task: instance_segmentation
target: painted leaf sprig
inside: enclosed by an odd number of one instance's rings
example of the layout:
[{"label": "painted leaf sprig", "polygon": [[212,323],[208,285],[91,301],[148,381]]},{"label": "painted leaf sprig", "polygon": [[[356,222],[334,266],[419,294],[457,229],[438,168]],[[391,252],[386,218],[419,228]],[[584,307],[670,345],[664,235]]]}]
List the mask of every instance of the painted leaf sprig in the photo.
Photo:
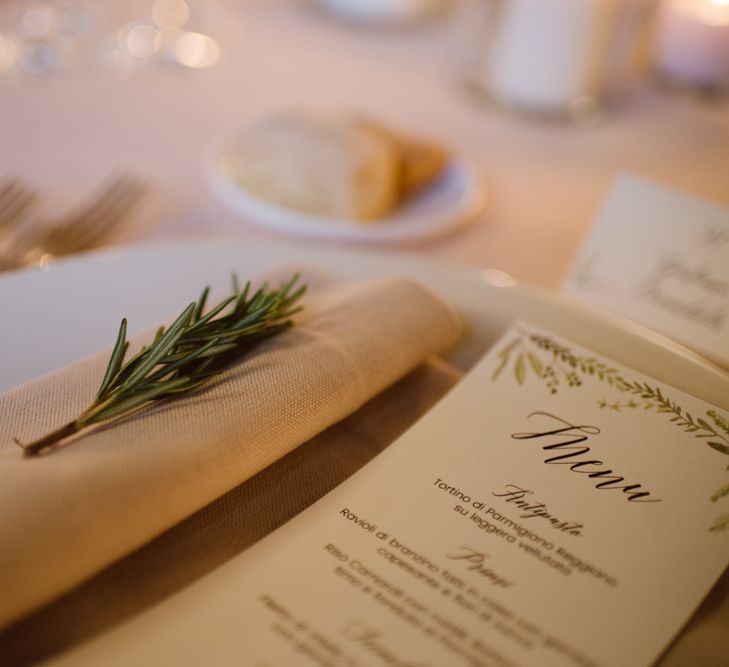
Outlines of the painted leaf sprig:
[{"label": "painted leaf sprig", "polygon": [[[576,354],[568,347],[548,336],[526,331],[518,330],[518,334],[497,353],[498,361],[491,380],[496,381],[505,369],[511,366],[518,386],[524,384],[530,372],[544,383],[550,394],[557,394],[560,386],[578,387],[591,378],[607,385],[618,393],[611,401],[603,398],[598,401],[598,408],[618,412],[641,409],[663,415],[677,427],[693,437],[702,440],[710,447],[721,454],[729,455],[729,420],[714,409],[706,410],[705,417],[692,415],[671,398],[658,386],[652,386],[646,382],[627,379],[620,374],[619,370],[594,357],[583,357]],[[716,519],[709,529],[713,532],[729,531],[729,514],[724,514]],[[729,497],[729,482],[710,495],[710,501],[714,503]]]},{"label": "painted leaf sprig", "polygon": [[128,347],[126,318],[121,322],[117,338],[96,396],[93,401],[75,420],[29,444],[19,444],[27,457],[38,455],[62,440],[90,426],[120,417],[153,402],[171,398],[193,391],[220,373],[233,361],[249,350],[257,342],[278,333],[292,325],[291,317],[302,308],[297,305],[306,290],[306,286],[298,286],[298,274],[275,290],[265,284],[252,294],[250,281],[241,289],[234,275],[232,294],[205,312],[210,289],[206,287],[197,301],[190,303],[169,327],[158,330],[153,341],[125,363]]}]

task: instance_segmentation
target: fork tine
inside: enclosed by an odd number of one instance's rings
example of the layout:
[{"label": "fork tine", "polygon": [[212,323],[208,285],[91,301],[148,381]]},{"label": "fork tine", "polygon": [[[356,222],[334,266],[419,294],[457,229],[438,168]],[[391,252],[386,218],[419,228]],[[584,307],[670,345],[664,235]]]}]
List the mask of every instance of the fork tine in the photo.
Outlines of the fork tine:
[{"label": "fork tine", "polygon": [[6,179],[0,187],[0,230],[11,225],[32,203],[35,198],[35,193],[30,189],[22,184],[16,179]]},{"label": "fork tine", "polygon": [[70,239],[77,249],[87,249],[99,244],[102,238],[109,237],[136,206],[146,191],[146,187],[140,183],[130,182],[124,189],[117,192],[113,200],[108,202],[104,209],[100,214],[93,216],[88,216],[83,223],[78,225]]},{"label": "fork tine", "polygon": [[15,184],[15,180],[10,178],[5,178],[0,185],[0,204],[3,203],[6,196],[13,191],[16,186]]},{"label": "fork tine", "polygon": [[[46,257],[64,255],[91,249],[100,245],[120,224],[129,215],[148,189],[147,184],[128,174],[122,173],[111,178],[86,202],[51,226],[43,224],[27,225],[22,234],[16,234],[12,239],[12,243],[0,259],[0,271],[45,261]],[[0,212],[4,201],[14,201],[15,184],[0,182]]]},{"label": "fork tine", "polygon": [[119,191],[126,187],[126,176],[123,174],[107,181],[104,186],[97,189],[90,200],[84,203],[60,218],[52,228],[65,234],[71,232],[80,225],[82,225],[90,217],[95,218],[103,214],[104,210],[114,199]]},{"label": "fork tine", "polygon": [[93,214],[98,209],[104,206],[120,187],[124,187],[126,182],[129,177],[124,173],[111,176],[96,189],[89,199],[65,216],[58,222],[57,226],[62,227],[74,221],[78,218],[85,218]]},{"label": "fork tine", "polygon": [[9,196],[13,196],[13,193],[20,187],[22,187],[20,182],[16,178],[12,177],[5,177],[0,184],[0,202],[2,202],[5,197]]},{"label": "fork tine", "polygon": [[98,244],[101,239],[109,235],[128,214],[141,198],[147,187],[132,177],[123,174],[111,181],[93,200],[91,204],[83,206],[79,211],[66,217],[62,222],[45,231],[36,239],[36,243],[47,247],[50,254],[66,254],[73,251],[86,250]]}]

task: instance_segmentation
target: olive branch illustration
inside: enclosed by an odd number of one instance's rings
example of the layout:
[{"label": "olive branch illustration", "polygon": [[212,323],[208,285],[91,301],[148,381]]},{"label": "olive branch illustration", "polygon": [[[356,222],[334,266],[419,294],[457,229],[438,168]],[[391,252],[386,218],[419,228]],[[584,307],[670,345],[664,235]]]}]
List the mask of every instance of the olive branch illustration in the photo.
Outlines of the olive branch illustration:
[{"label": "olive branch illustration", "polygon": [[[729,420],[713,409],[708,409],[703,417],[695,417],[679,405],[662,391],[660,387],[653,387],[647,383],[624,378],[618,370],[592,356],[585,357],[575,354],[571,349],[547,336],[520,330],[516,337],[496,353],[499,361],[492,375],[492,381],[496,381],[507,368],[511,367],[516,383],[522,386],[530,372],[544,383],[550,394],[557,394],[562,387],[573,388],[581,386],[587,378],[594,378],[619,392],[624,397],[610,402],[603,398],[598,401],[598,408],[617,412],[640,409],[666,415],[675,426],[699,439],[718,452],[729,456]],[[716,533],[729,529],[729,512],[716,518],[708,530]],[[710,496],[712,503],[729,496],[729,482]]]}]

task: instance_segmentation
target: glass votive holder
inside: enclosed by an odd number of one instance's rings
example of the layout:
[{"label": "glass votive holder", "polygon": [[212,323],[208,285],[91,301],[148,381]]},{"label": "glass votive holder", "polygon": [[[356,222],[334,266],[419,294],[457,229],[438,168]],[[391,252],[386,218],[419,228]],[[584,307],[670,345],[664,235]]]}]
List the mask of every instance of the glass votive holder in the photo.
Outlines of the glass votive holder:
[{"label": "glass votive holder", "polygon": [[655,6],[655,0],[484,0],[487,4],[486,20],[487,24],[482,52],[477,61],[471,82],[491,100],[513,108],[544,117],[564,118],[580,124],[592,124],[599,118],[605,105],[624,98],[642,72],[645,56],[648,30]]}]

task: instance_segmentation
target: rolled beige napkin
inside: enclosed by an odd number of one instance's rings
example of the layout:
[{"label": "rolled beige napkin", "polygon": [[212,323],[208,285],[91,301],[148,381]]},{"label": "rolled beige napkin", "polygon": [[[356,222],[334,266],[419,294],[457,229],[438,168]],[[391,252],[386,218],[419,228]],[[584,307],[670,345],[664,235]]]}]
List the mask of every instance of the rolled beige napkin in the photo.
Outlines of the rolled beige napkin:
[{"label": "rolled beige napkin", "polygon": [[53,602],[0,632],[0,666],[9,667],[33,664],[69,648],[151,606],[226,562],[293,517],[350,476],[383,450],[435,404],[460,378],[461,373],[438,358],[432,358],[367,403],[353,414],[328,428],[260,472]]},{"label": "rolled beige napkin", "polygon": [[453,312],[426,289],[408,280],[394,279],[367,284],[342,286],[323,290],[305,303],[307,315],[299,325],[263,342],[252,355],[231,367],[222,377],[194,394],[147,409],[84,434],[65,447],[36,459],[23,459],[11,436],[31,440],[73,418],[92,398],[103,373],[106,353],[76,364],[0,396],[3,431],[0,458],[0,627],[59,595],[204,506],[350,413],[421,363],[430,354],[454,344],[459,334],[459,323]]}]

